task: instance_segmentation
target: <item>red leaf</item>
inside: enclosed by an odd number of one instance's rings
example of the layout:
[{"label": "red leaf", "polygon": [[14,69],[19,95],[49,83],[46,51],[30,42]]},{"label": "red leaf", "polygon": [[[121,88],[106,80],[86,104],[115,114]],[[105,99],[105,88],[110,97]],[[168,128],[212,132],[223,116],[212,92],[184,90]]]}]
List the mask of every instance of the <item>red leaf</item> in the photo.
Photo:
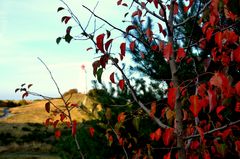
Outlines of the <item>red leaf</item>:
[{"label": "red leaf", "polygon": [[178,3],[176,1],[174,4],[174,8],[173,13],[174,15],[178,14]]},{"label": "red leaf", "polygon": [[238,141],[235,141],[235,149],[240,155],[240,140],[236,140]]},{"label": "red leaf", "polygon": [[122,57],[123,56],[125,56],[126,47],[126,43],[121,43],[120,48]]},{"label": "red leaf", "polygon": [[236,102],[235,109],[235,110],[238,114],[240,111],[240,102]]},{"label": "red leaf", "polygon": [[94,48],[90,47],[86,49],[88,51]]},{"label": "red leaf", "polygon": [[221,113],[225,108],[225,107],[221,105],[222,106],[218,106],[216,109],[217,117],[218,115],[219,119],[223,120],[223,115],[222,117]]},{"label": "red leaf", "polygon": [[222,73],[218,73],[218,72],[214,74],[210,80],[210,84],[218,87],[222,90],[224,90],[224,86],[225,88],[228,87],[229,87],[229,81],[227,77]]},{"label": "red leaf", "polygon": [[118,118],[117,118],[119,123],[123,123],[125,120],[125,116],[126,118],[125,112],[121,112],[118,116]]},{"label": "red leaf", "polygon": [[131,45],[129,46],[131,51],[133,52],[135,49],[135,41],[133,41],[129,44]]},{"label": "red leaf", "polygon": [[185,58],[186,54],[183,48],[179,48],[177,52],[176,62],[181,62],[182,59]]},{"label": "red leaf", "polygon": [[204,131],[202,130],[203,129],[197,126],[196,127],[196,128],[200,136],[202,143],[204,140]]},{"label": "red leaf", "polygon": [[173,52],[172,43],[171,42],[169,43],[164,47],[164,50],[163,55],[165,59],[166,57],[167,61],[169,61],[171,56]]},{"label": "red leaf", "polygon": [[136,16],[137,14],[140,18],[142,16],[142,12],[139,8],[138,10],[132,13],[132,17]]},{"label": "red leaf", "polygon": [[150,133],[150,138],[153,142],[155,139],[155,132],[151,132],[153,133]]},{"label": "red leaf", "polygon": [[141,58],[144,59],[145,57],[144,53],[142,52],[140,52]]},{"label": "red leaf", "polygon": [[55,133],[55,138],[58,139],[61,137],[61,131],[60,130],[56,130]]},{"label": "red leaf", "polygon": [[103,46],[103,41],[105,34],[101,34],[97,36],[96,40],[96,44],[99,50],[103,53],[105,52]]},{"label": "red leaf", "polygon": [[94,135],[95,129],[92,127],[90,127],[89,130],[90,136],[93,137]]},{"label": "red leaf", "polygon": [[198,149],[200,145],[199,141],[195,140],[191,141],[190,149],[191,148],[193,150],[197,150]]},{"label": "red leaf", "polygon": [[199,112],[200,112],[202,108],[200,104],[199,105],[199,100],[197,95],[193,95],[189,97],[191,98],[189,100],[191,104],[189,109],[190,109],[194,116],[195,117],[197,117]]},{"label": "red leaf", "polygon": [[223,141],[226,141],[226,138],[230,135],[232,135],[232,129],[231,128],[227,128],[227,129],[223,131],[221,136],[222,136]]},{"label": "red leaf", "polygon": [[77,128],[76,130],[77,125],[77,121],[75,119],[72,123],[72,136],[75,136],[76,134],[76,132]]},{"label": "red leaf", "polygon": [[156,112],[156,108],[157,104],[155,100],[154,102],[151,103],[151,106],[150,117],[153,118]]},{"label": "red leaf", "polygon": [[146,31],[146,36],[147,36],[149,41],[151,42],[153,38],[153,33],[151,29],[149,27]]},{"label": "red leaf", "polygon": [[155,7],[158,8],[158,0],[153,0]]},{"label": "red leaf", "polygon": [[233,56],[233,60],[239,63],[240,63],[240,46],[238,46],[237,49],[233,50],[233,54],[232,52]]},{"label": "red leaf", "polygon": [[114,75],[114,71],[112,74],[111,72],[110,79],[112,81],[110,82],[115,83]]},{"label": "red leaf", "polygon": [[117,5],[121,5],[122,1],[123,0],[118,0],[117,3]]},{"label": "red leaf", "polygon": [[157,142],[160,138],[162,134],[162,132],[160,128],[158,128],[155,132],[155,139]]},{"label": "red leaf", "polygon": [[195,0],[190,0],[189,5],[188,6],[184,6],[184,12],[187,12],[192,5],[194,1]]},{"label": "red leaf", "polygon": [[162,33],[163,29],[162,25],[159,23],[158,22],[159,32]]},{"label": "red leaf", "polygon": [[54,121],[53,126],[55,129],[57,125],[59,121],[59,120],[55,120],[57,121]]},{"label": "red leaf", "polygon": [[64,21],[66,25],[71,18],[70,16],[65,16],[64,17],[63,16],[61,20],[63,23]]},{"label": "red leaf", "polygon": [[108,51],[108,49],[113,40],[114,39],[112,39],[108,40],[105,44],[105,50]]},{"label": "red leaf", "polygon": [[47,102],[45,105],[45,109],[49,114],[50,112],[50,102]]},{"label": "red leaf", "polygon": [[221,51],[222,49],[222,32],[217,32],[215,35],[215,42],[218,46]]},{"label": "red leaf", "polygon": [[66,115],[62,113],[60,115],[60,119],[63,123],[63,121],[66,117]]},{"label": "red leaf", "polygon": [[130,30],[135,29],[138,27],[134,25],[129,25],[126,29],[126,33],[128,34]]},{"label": "red leaf", "polygon": [[206,92],[208,92],[209,102],[209,107],[210,105],[209,112],[210,112],[214,110],[214,109],[217,105],[217,96],[215,91],[214,90],[210,90],[210,89]]},{"label": "red leaf", "polygon": [[171,159],[171,151],[169,152],[168,153],[164,155],[163,159]]},{"label": "red leaf", "polygon": [[162,136],[164,144],[164,145],[168,146],[173,138],[174,128],[169,128],[165,129],[165,132],[163,134],[163,138]]},{"label": "red leaf", "polygon": [[209,28],[208,28],[206,32],[206,38],[208,42],[211,38],[214,30],[215,29]]},{"label": "red leaf", "polygon": [[177,88],[168,88],[168,96],[167,101],[168,99],[168,104],[171,110],[174,110],[176,99],[176,94]]},{"label": "red leaf", "polygon": [[205,150],[203,154],[203,159],[211,159],[210,154],[208,150]]},{"label": "red leaf", "polygon": [[23,99],[28,96],[28,92],[24,92],[26,93],[23,93],[22,97]]}]

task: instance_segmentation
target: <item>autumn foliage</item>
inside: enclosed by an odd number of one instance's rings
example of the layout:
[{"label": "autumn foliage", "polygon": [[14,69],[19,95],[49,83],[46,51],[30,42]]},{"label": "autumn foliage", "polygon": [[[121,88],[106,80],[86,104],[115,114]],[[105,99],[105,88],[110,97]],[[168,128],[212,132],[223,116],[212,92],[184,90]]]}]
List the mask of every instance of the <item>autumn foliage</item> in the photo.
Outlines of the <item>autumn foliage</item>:
[{"label": "autumn foliage", "polygon": [[[126,28],[118,28],[96,14],[84,6],[91,14],[111,27],[111,31],[101,28],[92,34],[81,28],[84,36],[93,42],[98,59],[93,62],[93,73],[99,82],[103,82],[101,78],[103,73],[107,72],[107,65],[113,65],[117,71],[109,73],[109,81],[120,90],[120,94],[125,94],[125,105],[128,109],[118,109],[116,113],[109,102],[105,109],[105,115],[102,119],[105,129],[101,133],[105,135],[108,146],[119,149],[120,153],[112,158],[164,158],[197,159],[224,158],[231,157],[236,158],[240,157],[240,113],[240,50],[239,11],[233,8],[234,3],[240,10],[238,1],[222,0],[209,0],[205,1],[199,0],[188,0],[181,2],[173,0],[169,1],[149,0],[134,0],[130,1],[122,0],[116,0],[116,6],[125,8],[128,12],[123,16],[131,22]],[[134,87],[134,80],[129,77],[127,71],[122,67],[123,63],[132,67],[130,63],[124,62],[128,53],[138,59],[142,68],[149,69],[143,63],[150,59],[153,63],[160,59],[151,59],[151,54],[159,55],[164,61],[156,66],[169,68],[170,79],[159,79],[159,83],[165,84],[162,89],[164,95],[160,98],[154,97],[147,103],[148,99],[143,98],[147,93],[136,92],[138,87]],[[82,25],[68,6],[64,3],[67,6],[58,8],[58,12],[67,9],[70,14],[62,17],[61,21],[67,25],[70,20],[74,20],[78,25]],[[72,27],[68,25],[65,36],[57,38],[57,44],[62,39],[69,43],[73,40],[77,40],[71,33]],[[179,29],[184,28],[188,21],[192,21],[192,28],[182,37],[175,37]],[[110,33],[114,31],[122,34],[122,42],[118,43]],[[72,137],[77,134],[76,121],[71,121]],[[89,127],[89,134],[92,138],[96,135],[94,127]],[[196,28],[200,28],[197,37],[193,34]],[[176,20],[181,14],[186,16],[180,21]],[[51,111],[48,102],[45,106],[47,112]],[[90,46],[86,49],[89,53],[95,50]],[[55,133],[56,138],[61,137],[58,129]],[[150,80],[155,78],[146,73]],[[60,121],[64,121],[63,113]],[[50,123],[54,126],[56,121]],[[148,21],[149,16],[153,21]],[[23,90],[25,97],[27,92]],[[152,70],[152,74],[157,73]],[[117,101],[122,104],[122,101]]]}]

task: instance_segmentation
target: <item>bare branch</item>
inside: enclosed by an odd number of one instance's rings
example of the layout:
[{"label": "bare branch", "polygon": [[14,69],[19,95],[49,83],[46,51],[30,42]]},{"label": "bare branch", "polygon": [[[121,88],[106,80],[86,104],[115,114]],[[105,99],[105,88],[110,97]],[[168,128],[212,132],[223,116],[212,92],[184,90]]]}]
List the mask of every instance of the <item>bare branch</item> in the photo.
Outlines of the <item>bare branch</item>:
[{"label": "bare branch", "polygon": [[[132,95],[132,96],[137,104],[150,116],[151,114],[150,110],[148,110],[148,109],[137,97],[136,93],[131,85],[129,80],[123,71],[120,67],[114,60],[114,59],[111,58],[111,62],[112,61],[114,66],[120,71],[123,76],[124,80],[125,80],[127,85],[129,88]],[[167,129],[165,128],[169,128],[170,127],[166,125],[160,121],[157,117],[153,116],[153,120],[162,128]]]}]

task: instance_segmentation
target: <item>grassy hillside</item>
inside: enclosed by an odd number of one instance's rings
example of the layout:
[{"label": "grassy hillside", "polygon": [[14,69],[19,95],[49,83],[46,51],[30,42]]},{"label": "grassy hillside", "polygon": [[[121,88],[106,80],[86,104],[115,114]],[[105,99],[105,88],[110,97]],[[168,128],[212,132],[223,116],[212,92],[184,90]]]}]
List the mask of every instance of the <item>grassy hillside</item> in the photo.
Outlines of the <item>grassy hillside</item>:
[{"label": "grassy hillside", "polygon": [[[10,115],[5,118],[0,118],[0,158],[14,158],[22,156],[22,158],[33,158],[33,157],[37,159],[42,158],[59,158],[58,156],[50,154],[52,153],[54,154],[56,150],[52,144],[55,140],[53,128],[51,127],[45,127],[43,123],[44,123],[46,119],[53,116],[53,112],[47,113],[45,107],[46,100],[27,101],[31,104],[13,107],[9,107]],[[74,120],[80,121],[98,117],[95,112],[91,117],[89,114],[95,108],[99,110],[102,108],[93,101],[88,98],[85,94],[76,93],[71,96],[69,95],[64,96],[66,100],[70,98],[69,102],[74,104],[78,104],[80,107],[74,107],[71,112],[73,121]],[[53,99],[52,102],[60,108],[64,108],[63,100],[59,99]],[[0,112],[2,112],[3,108],[4,107],[0,107],[1,108]],[[59,119],[59,115],[54,118]],[[51,110],[54,110],[52,106],[51,105]],[[81,106],[82,103],[85,106]],[[31,154],[30,156],[26,154]]]}]

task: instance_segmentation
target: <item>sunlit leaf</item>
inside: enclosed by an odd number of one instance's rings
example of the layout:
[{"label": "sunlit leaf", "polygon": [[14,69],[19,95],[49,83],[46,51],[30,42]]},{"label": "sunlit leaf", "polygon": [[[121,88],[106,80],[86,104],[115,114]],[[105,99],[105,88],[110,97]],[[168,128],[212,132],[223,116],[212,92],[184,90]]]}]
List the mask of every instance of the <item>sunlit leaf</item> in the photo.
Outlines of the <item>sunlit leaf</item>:
[{"label": "sunlit leaf", "polygon": [[50,112],[50,102],[46,102],[48,103],[45,103],[45,109],[49,114]]},{"label": "sunlit leaf", "polygon": [[181,62],[182,59],[185,58],[186,54],[184,50],[184,48],[179,48],[177,52],[176,62]]},{"label": "sunlit leaf", "polygon": [[120,115],[119,113],[117,119],[119,123],[123,123],[125,120],[125,116],[126,118],[125,112],[121,112]]},{"label": "sunlit leaf", "polygon": [[176,100],[176,96],[177,88],[168,88],[168,96],[167,94],[168,97],[167,98],[168,104],[171,110],[174,110]]},{"label": "sunlit leaf", "polygon": [[156,101],[153,101],[151,104],[151,106],[150,117],[153,118],[156,112],[156,108],[157,104]]},{"label": "sunlit leaf", "polygon": [[171,159],[171,151],[169,152],[168,153],[164,155],[163,159]]},{"label": "sunlit leaf", "polygon": [[172,140],[173,138],[174,128],[169,128],[165,129],[165,130],[162,137],[163,138],[163,142],[165,146],[168,146]]}]

